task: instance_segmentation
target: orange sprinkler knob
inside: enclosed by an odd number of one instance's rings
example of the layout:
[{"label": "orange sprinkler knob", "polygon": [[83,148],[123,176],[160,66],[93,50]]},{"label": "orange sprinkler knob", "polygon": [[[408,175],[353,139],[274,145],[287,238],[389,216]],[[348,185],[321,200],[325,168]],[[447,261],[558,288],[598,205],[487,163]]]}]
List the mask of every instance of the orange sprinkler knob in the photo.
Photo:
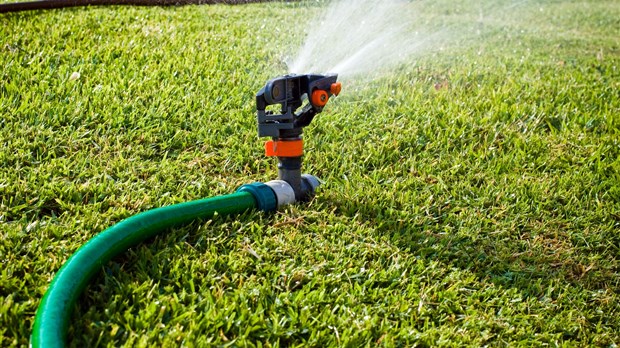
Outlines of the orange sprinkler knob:
[{"label": "orange sprinkler knob", "polygon": [[340,82],[336,82],[336,83],[331,84],[330,88],[330,92],[334,95],[338,96],[341,90],[341,86],[342,87]]},{"label": "orange sprinkler knob", "polygon": [[312,92],[311,98],[311,102],[314,106],[318,107],[322,107],[326,105],[329,99],[329,96],[327,92],[323,90],[317,89]]}]

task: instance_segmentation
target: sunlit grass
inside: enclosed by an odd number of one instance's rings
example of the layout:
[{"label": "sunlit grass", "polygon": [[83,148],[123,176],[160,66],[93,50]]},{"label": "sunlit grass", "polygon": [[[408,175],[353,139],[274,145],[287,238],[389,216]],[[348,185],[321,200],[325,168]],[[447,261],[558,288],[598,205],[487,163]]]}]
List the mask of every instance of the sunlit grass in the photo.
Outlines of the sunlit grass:
[{"label": "sunlit grass", "polygon": [[[69,336],[73,345],[177,346],[182,345],[292,346],[585,345],[612,346],[620,341],[619,249],[620,211],[620,6],[614,1],[529,2],[519,15],[484,19],[480,36],[415,59],[372,82],[351,81],[306,131],[305,170],[326,181],[313,202],[269,215],[254,212],[195,224],[169,232],[112,261],[91,284],[75,312]],[[255,130],[254,95],[267,79],[285,73],[286,50],[303,39],[303,25],[317,9],[294,4],[261,4],[237,7],[214,6],[167,8],[86,8],[0,16],[0,301],[0,346],[26,346],[36,307],[54,274],[71,253],[92,236],[125,217],[155,207],[232,192],[243,183],[272,180],[276,176],[275,163],[264,156]],[[456,20],[478,16],[474,11],[449,13]],[[427,10],[442,16],[447,7],[435,5]]]}]

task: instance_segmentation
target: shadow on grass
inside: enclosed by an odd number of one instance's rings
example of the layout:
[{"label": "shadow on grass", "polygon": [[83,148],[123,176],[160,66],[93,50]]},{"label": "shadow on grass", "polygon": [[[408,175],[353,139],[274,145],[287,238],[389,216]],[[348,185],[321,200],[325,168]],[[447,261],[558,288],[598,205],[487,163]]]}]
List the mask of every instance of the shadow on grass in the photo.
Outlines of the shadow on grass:
[{"label": "shadow on grass", "polygon": [[[517,224],[513,230],[502,229],[497,231],[487,228],[476,230],[469,228],[452,228],[450,232],[445,232],[446,216],[458,212],[459,208],[447,208],[429,207],[426,211],[427,217],[419,222],[408,223],[414,219],[414,212],[394,210],[382,211],[379,204],[334,200],[335,196],[331,196],[330,203],[337,208],[334,213],[352,218],[361,217],[370,228],[375,231],[378,237],[387,237],[395,246],[429,262],[437,262],[470,272],[482,281],[487,281],[506,288],[516,288],[527,296],[538,297],[544,295],[548,288],[559,283],[589,290],[596,290],[614,288],[618,284],[617,273],[613,262],[606,262],[614,259],[614,251],[601,244],[589,245],[585,248],[573,245],[569,237],[552,232],[547,235],[533,231],[527,223]],[[549,227],[553,231],[557,228]]]}]

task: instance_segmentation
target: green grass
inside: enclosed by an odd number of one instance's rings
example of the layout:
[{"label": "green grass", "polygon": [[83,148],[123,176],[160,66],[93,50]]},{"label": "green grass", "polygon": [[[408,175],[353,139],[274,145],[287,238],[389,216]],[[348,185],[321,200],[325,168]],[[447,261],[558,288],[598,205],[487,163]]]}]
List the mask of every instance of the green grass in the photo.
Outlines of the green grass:
[{"label": "green grass", "polygon": [[[69,334],[73,346],[351,346],[616,346],[620,341],[620,6],[616,0],[532,2],[485,22],[483,33],[458,47],[420,57],[371,82],[351,82],[306,131],[305,171],[317,175],[326,182],[313,202],[288,208],[276,214],[250,213],[200,222],[170,232],[133,249],[104,267],[79,302]],[[254,95],[267,79],[286,72],[282,62],[287,42],[301,43],[303,26],[287,26],[321,9],[294,4],[261,4],[235,7],[215,6],[168,8],[96,8],[0,15],[0,346],[26,346],[39,300],[59,267],[83,242],[121,219],[151,208],[232,192],[243,183],[272,180],[276,175],[274,160],[263,157],[261,141],[256,138]],[[478,14],[464,4],[459,12],[445,5],[426,8],[431,13],[464,21]]]}]

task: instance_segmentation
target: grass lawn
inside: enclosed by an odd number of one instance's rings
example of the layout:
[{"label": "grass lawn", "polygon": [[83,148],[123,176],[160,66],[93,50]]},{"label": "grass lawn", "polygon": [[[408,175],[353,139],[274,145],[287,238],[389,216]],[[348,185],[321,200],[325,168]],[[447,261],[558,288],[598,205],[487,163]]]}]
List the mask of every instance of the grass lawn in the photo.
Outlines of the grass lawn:
[{"label": "grass lawn", "polygon": [[[533,1],[480,22],[481,34],[461,41],[461,45],[411,59],[375,81],[350,81],[306,131],[305,171],[326,181],[314,201],[270,214],[256,212],[199,222],[167,233],[133,249],[105,266],[88,288],[75,310],[68,336],[73,346],[327,346],[616,346],[620,341],[620,7],[616,0]],[[244,183],[273,180],[277,175],[274,160],[266,157],[256,133],[254,95],[268,79],[285,73],[284,54],[302,42],[304,26],[322,5],[270,3],[239,6],[135,7],[79,8],[0,16],[0,346],[26,346],[37,306],[55,272],[76,249],[94,235],[122,219],[148,209],[231,192]],[[424,10],[465,23],[478,15],[471,0],[457,5],[430,6]]]}]

